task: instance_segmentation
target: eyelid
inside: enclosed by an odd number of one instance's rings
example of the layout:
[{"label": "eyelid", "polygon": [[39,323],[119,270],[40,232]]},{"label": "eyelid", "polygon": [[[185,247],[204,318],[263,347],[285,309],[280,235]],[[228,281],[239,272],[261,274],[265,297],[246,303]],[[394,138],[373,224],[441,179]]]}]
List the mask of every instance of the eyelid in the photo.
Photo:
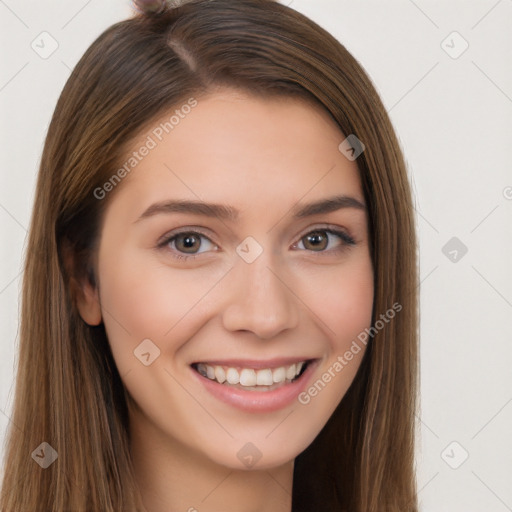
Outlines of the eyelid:
[{"label": "eyelid", "polygon": [[167,233],[160,237],[157,242],[157,246],[163,246],[167,244],[171,240],[178,235],[186,233],[186,234],[193,233],[199,234],[203,236],[216,245],[213,241],[210,236],[203,231],[202,228],[191,226],[183,228],[176,228],[178,229]]},{"label": "eyelid", "polygon": [[[177,231],[173,231],[164,235],[158,240],[156,245],[157,249],[165,249],[168,244],[181,234],[195,234],[200,235],[208,240],[214,246],[218,247],[218,245],[211,239],[209,235],[205,234],[201,228],[191,227],[188,227],[179,229],[179,227]],[[175,250],[169,250],[173,258],[180,260],[191,260],[196,258],[200,256],[204,252],[192,254],[181,253]]]},{"label": "eyelid", "polygon": [[[347,244],[355,245],[356,241],[354,237],[350,234],[349,230],[345,228],[338,225],[326,224],[318,225],[313,227],[309,227],[299,235],[298,240],[294,245],[295,245],[303,238],[307,235],[311,233],[319,231],[323,231],[334,234],[339,237]],[[323,252],[329,252],[327,251],[320,251]]]}]

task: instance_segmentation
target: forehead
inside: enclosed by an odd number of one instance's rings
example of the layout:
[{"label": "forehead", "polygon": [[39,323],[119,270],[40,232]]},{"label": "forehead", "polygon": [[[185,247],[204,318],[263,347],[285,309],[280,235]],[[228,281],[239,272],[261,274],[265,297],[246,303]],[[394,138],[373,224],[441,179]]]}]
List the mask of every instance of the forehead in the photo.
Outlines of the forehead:
[{"label": "forehead", "polygon": [[128,169],[121,185],[120,198],[131,202],[138,210],[149,203],[175,197],[228,203],[244,211],[251,203],[256,209],[277,208],[285,203],[337,194],[344,194],[362,197],[358,168],[355,162],[347,159],[337,148],[346,137],[329,115],[320,107],[296,97],[278,97],[262,98],[231,90],[221,90],[206,96],[187,101],[162,114],[146,127],[141,135],[127,149],[122,164]]}]

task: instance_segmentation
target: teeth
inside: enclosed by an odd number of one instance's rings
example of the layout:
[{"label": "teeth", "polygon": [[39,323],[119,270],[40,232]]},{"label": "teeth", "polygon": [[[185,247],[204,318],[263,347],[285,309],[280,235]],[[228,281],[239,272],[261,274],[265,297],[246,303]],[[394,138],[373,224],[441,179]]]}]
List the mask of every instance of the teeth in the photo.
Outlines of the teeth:
[{"label": "teeth", "polygon": [[223,368],[219,366],[216,366],[214,370],[214,376],[216,380],[220,383],[222,383],[226,381],[226,374]]},{"label": "teeth", "polygon": [[292,365],[286,369],[286,378],[291,380],[292,379],[295,377],[296,373],[296,365],[294,364]]},{"label": "teeth", "polygon": [[215,370],[214,368],[210,366],[206,366],[207,377],[213,380],[215,377]]},{"label": "teeth", "polygon": [[273,382],[277,383],[284,382],[286,378],[286,370],[283,366],[278,368],[274,369],[272,373],[273,378]]},{"label": "teeth", "polygon": [[243,369],[240,373],[240,378],[239,380],[241,385],[246,386],[252,386],[256,385],[257,381],[257,377],[255,371],[251,369]]},{"label": "teeth", "polygon": [[259,370],[256,375],[256,384],[259,385],[271,385],[274,383],[273,380],[272,371],[269,369],[262,369],[264,370]]},{"label": "teeth", "polygon": [[240,380],[240,376],[238,371],[236,369],[232,368],[228,368],[226,375],[227,382],[230,384],[238,384]]},{"label": "teeth", "polygon": [[286,380],[291,381],[300,373],[305,363],[304,361],[288,366],[284,366],[273,369],[263,369],[257,370],[249,368],[244,368],[240,370],[231,367],[213,366],[203,363],[197,364],[197,371],[203,376],[220,383],[237,384],[248,387],[261,386],[270,386],[276,383],[281,383]]}]

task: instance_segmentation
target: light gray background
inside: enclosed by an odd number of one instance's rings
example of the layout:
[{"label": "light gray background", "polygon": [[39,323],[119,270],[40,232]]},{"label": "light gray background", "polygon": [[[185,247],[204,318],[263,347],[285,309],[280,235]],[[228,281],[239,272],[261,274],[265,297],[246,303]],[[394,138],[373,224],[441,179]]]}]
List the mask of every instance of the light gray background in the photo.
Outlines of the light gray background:
[{"label": "light gray background", "polygon": [[[453,1],[405,0],[388,1],[284,0],[334,34],[365,67],[375,84],[389,112],[406,156],[415,198],[420,246],[421,284],[421,408],[418,448],[418,486],[422,512],[512,511],[512,314],[511,225],[512,213],[512,0]],[[3,61],[0,69],[1,147],[0,228],[2,242],[0,256],[0,442],[4,439],[12,404],[17,345],[21,257],[31,210],[37,169],[48,124],[59,94],[73,66],[93,40],[109,25],[132,14],[128,0],[42,0],[0,0],[0,29]],[[57,51],[44,60],[30,46],[46,30],[58,43]],[[460,246],[442,248],[454,236]],[[465,40],[470,46],[459,57]],[[462,256],[460,242],[469,249]],[[456,469],[466,455],[470,456]]]}]

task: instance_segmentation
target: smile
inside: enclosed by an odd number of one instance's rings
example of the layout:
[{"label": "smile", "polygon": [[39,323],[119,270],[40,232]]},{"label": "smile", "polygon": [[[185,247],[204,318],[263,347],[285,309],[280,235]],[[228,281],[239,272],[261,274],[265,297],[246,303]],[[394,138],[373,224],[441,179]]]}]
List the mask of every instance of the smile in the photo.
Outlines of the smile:
[{"label": "smile", "polygon": [[277,384],[293,382],[306,368],[308,361],[301,361],[301,362],[280,366],[276,368],[263,368],[263,369],[232,367],[217,365],[211,365],[207,363],[198,363],[194,365],[194,369],[203,376],[222,384],[234,386],[248,390],[256,390],[261,391],[275,389]]},{"label": "smile", "polygon": [[313,376],[321,359],[292,359],[288,358],[274,361],[220,361],[198,362],[190,365],[192,373],[207,393],[215,399],[233,407],[252,413],[268,413],[280,410],[296,403],[297,397],[305,388]]}]

